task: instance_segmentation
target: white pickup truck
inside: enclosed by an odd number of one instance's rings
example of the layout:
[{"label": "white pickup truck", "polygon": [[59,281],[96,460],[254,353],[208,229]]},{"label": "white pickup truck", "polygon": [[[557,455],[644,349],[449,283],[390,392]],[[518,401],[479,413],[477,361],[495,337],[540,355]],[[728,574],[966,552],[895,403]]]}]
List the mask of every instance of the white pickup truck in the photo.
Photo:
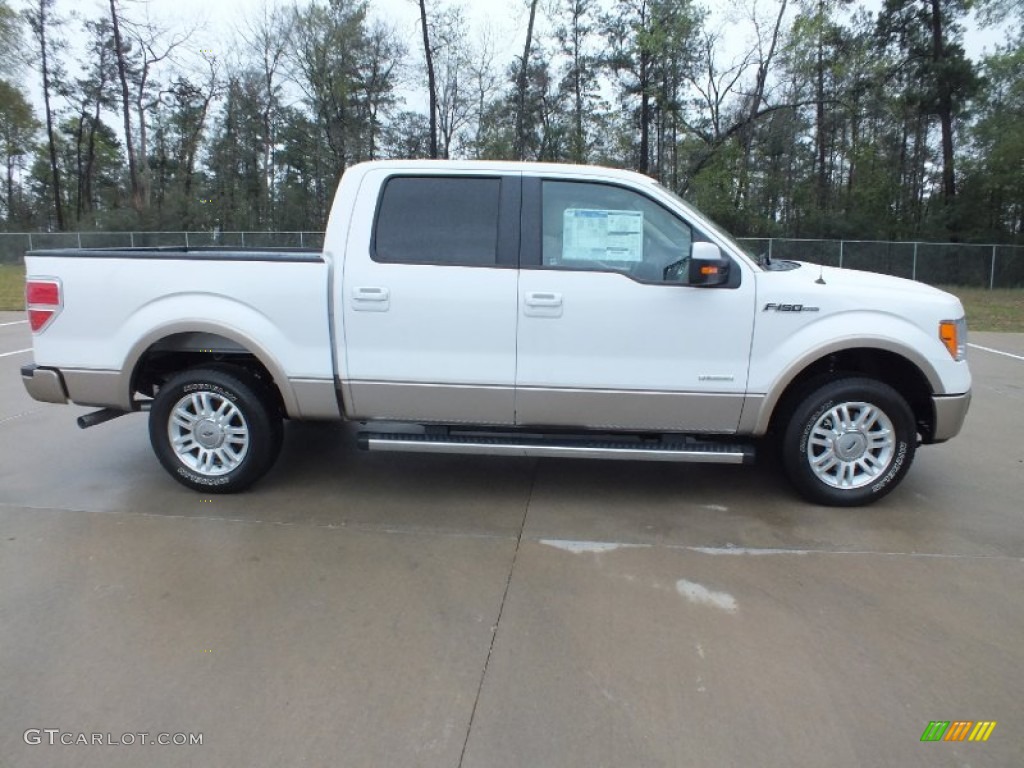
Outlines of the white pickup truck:
[{"label": "white pickup truck", "polygon": [[752,462],[755,448],[781,453],[782,464],[797,489],[813,502],[846,506],[870,503],[895,487],[908,471],[918,444],[941,443],[959,432],[968,408],[971,388],[963,307],[955,297],[919,283],[873,274],[753,257],[705,217],[648,177],[613,169],[547,164],[393,161],[355,165],[343,175],[327,225],[324,250],[122,249],[35,251],[27,254],[27,307],[34,338],[34,361],[20,372],[35,400],[102,407],[78,420],[84,428],[128,412],[148,410],[151,442],[160,462],[179,482],[206,493],[240,491],[268,472],[278,455],[285,419],[346,419],[364,423],[358,445],[371,450],[731,463]]}]

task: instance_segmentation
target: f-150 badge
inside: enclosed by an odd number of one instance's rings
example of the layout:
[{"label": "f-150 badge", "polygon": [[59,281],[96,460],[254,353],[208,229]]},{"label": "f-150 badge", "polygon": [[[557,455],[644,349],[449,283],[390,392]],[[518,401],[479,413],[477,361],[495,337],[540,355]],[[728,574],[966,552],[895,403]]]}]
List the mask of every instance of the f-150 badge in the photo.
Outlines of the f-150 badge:
[{"label": "f-150 badge", "polygon": [[777,303],[771,302],[764,306],[763,311],[790,312],[816,312],[821,311],[819,307],[806,306],[802,304]]}]

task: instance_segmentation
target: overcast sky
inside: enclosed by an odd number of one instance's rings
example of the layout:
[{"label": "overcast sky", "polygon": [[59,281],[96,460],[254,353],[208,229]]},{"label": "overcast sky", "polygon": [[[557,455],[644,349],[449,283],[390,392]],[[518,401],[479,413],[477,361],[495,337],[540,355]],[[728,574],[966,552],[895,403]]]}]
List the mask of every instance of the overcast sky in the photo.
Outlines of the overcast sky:
[{"label": "overcast sky", "polygon": [[[152,17],[168,27],[180,29],[199,24],[192,42],[191,48],[211,48],[228,60],[234,31],[249,16],[258,15],[263,4],[292,5],[292,0],[277,2],[273,0],[121,0],[131,17],[142,17],[147,6]],[[496,47],[496,65],[503,67],[522,51],[528,14],[528,0],[446,0],[445,4],[463,6],[469,21],[473,40],[488,28]],[[371,14],[392,24],[407,46],[412,62],[419,62],[422,44],[418,23],[418,0],[368,0]],[[723,8],[735,5],[735,1],[705,0],[705,5],[712,10],[710,27],[728,30],[724,40],[733,44],[736,56],[746,50],[753,35],[752,25],[748,21],[729,19]],[[1002,40],[1003,30],[980,30],[971,22],[967,27],[966,47],[969,56],[976,59]],[[56,12],[66,17],[74,9],[82,16],[93,18],[110,13],[108,0],[57,0]],[[75,38],[81,37],[80,24],[71,21],[65,28],[65,35],[74,46]],[[32,89],[38,77],[28,70],[23,75],[25,84]],[[772,0],[758,4],[767,13],[774,14],[776,6]],[[865,5],[873,10],[880,8],[883,0],[865,0]],[[542,30],[550,27],[542,9],[538,23]],[[548,7],[559,0],[541,0],[541,8]],[[13,7],[20,7],[25,0],[9,0]],[[743,4],[755,3],[759,0],[740,0]],[[439,0],[428,0],[428,7],[437,4]],[[795,3],[790,3],[791,13],[795,11]]]},{"label": "overcast sky", "polygon": [[[164,0],[148,0],[153,12],[161,18],[180,21],[200,17],[209,21],[205,34],[213,38],[218,38],[218,29],[228,29],[240,23],[246,14],[253,14],[263,5],[263,0]],[[448,5],[463,5],[475,31],[489,25],[512,55],[523,44],[528,11],[528,0],[446,0]],[[418,27],[419,10],[417,0],[368,0],[372,14],[392,22],[406,42],[413,54],[421,45]],[[1002,30],[980,30],[973,24],[969,24],[967,32],[968,53],[977,59],[985,48],[991,48],[1002,39]],[[721,1],[708,0],[704,3],[712,12],[712,25],[723,24],[721,9],[727,5]],[[863,5],[875,11],[881,8],[882,0],[866,0]],[[760,5],[768,12],[774,13],[776,5],[762,1]],[[145,0],[126,0],[127,7],[140,4]],[[740,30],[742,35],[749,36],[753,31],[745,26]],[[541,0],[541,7],[550,6],[552,0]],[[105,4],[92,0],[97,10]],[[428,9],[438,1],[428,0]],[[59,0],[58,5],[67,4],[67,0]],[[730,24],[731,31],[737,27]]]},{"label": "overcast sky", "polygon": [[[126,10],[134,19],[144,17],[147,7],[151,18],[161,26],[172,29],[198,28],[188,47],[212,49],[227,64],[233,59],[232,43],[236,30],[248,16],[258,16],[263,4],[291,5],[293,1],[257,0],[122,0]],[[470,25],[470,39],[474,41],[487,29],[494,43],[496,68],[503,69],[521,52],[525,37],[529,0],[446,0],[446,4],[463,6]],[[408,49],[410,66],[419,68],[422,60],[422,39],[418,24],[418,0],[368,0],[371,14],[392,24]],[[706,0],[706,5],[712,9],[709,27],[723,30],[724,55],[735,59],[748,49],[754,33],[750,20],[732,18],[721,8],[736,6],[735,0],[726,3]],[[967,25],[966,47],[969,56],[977,60],[986,49],[990,50],[1003,39],[1004,30],[980,30],[972,23]],[[65,17],[75,10],[81,17],[96,18],[109,13],[109,0],[57,0],[55,12]],[[406,109],[426,111],[425,83],[411,82],[401,89]],[[42,113],[42,99],[38,73],[26,67],[21,79],[38,113]],[[83,37],[80,22],[71,20],[62,32],[75,50],[81,47],[75,44]],[[760,0],[760,6],[765,14],[774,14],[777,8],[774,0]],[[550,24],[542,11],[538,20],[539,30],[549,29]],[[866,7],[878,11],[883,0],[865,0]],[[68,68],[74,73],[74,55],[68,54]],[[25,0],[8,0],[13,7],[20,8]],[[555,0],[541,0],[541,8],[550,7]],[[162,67],[157,77],[167,77],[171,73]],[[739,0],[745,5],[759,0]],[[428,0],[428,8],[439,1]],[[791,12],[795,12],[795,4],[790,2]]]}]

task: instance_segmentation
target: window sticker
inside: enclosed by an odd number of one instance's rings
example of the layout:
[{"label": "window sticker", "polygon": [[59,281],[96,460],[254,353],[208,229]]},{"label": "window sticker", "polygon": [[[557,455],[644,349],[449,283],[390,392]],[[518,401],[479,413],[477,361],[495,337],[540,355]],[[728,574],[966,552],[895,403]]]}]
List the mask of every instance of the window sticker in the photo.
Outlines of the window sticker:
[{"label": "window sticker", "polygon": [[594,261],[639,262],[643,260],[643,211],[583,209],[570,208],[564,211],[563,245],[562,259],[568,261]]}]

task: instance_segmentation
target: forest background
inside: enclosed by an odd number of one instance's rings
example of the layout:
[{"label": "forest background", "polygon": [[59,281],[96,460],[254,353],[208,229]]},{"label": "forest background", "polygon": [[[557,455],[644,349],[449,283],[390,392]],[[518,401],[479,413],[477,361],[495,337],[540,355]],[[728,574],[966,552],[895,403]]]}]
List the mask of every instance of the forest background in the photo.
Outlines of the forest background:
[{"label": "forest background", "polygon": [[[884,0],[869,7],[845,0],[736,0],[711,12],[695,0],[508,0],[519,23],[504,31],[472,19],[482,8],[437,0],[403,0],[414,20],[414,31],[385,1],[317,0],[247,6],[234,29],[218,29],[214,46],[207,24],[188,20],[160,21],[145,2],[102,0],[90,11],[69,0],[0,0],[0,231],[49,231],[322,231],[338,176],[351,164],[370,159],[426,157],[555,161],[631,168],[660,180],[739,236],[1024,243],[1024,0]],[[968,56],[963,43],[965,24],[986,29],[997,44]]]}]

